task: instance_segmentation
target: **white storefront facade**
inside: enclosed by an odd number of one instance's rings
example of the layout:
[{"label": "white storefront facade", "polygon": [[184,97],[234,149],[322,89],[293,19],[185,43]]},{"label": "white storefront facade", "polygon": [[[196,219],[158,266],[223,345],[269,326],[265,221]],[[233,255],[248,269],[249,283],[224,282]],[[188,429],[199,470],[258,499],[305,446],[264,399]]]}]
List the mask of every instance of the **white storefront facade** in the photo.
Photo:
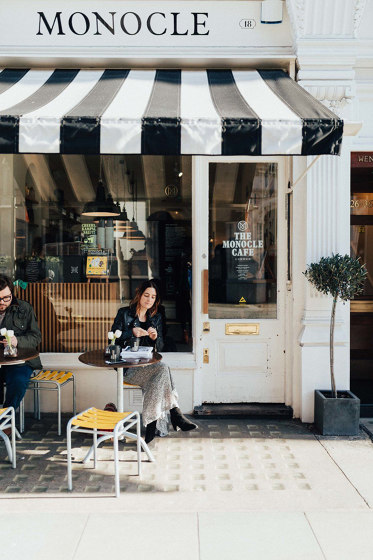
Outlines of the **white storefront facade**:
[{"label": "white storefront facade", "polygon": [[[141,148],[108,148],[99,164],[108,180],[122,164],[128,170],[126,199],[119,196],[120,184],[111,193],[115,201],[146,228],[145,237],[150,237],[164,205],[169,222],[161,228],[183,237],[172,253],[170,241],[157,265],[148,260],[146,270],[136,268],[138,277],[168,274],[164,303],[172,334],[184,332],[183,344],[171,344],[163,356],[174,374],[182,408],[186,413],[205,403],[282,403],[292,408],[294,416],[308,423],[313,420],[313,390],[329,388],[329,336],[330,300],[311,290],[303,274],[308,264],[333,253],[350,254],[350,152],[369,152],[373,146],[373,117],[369,107],[373,92],[373,34],[368,25],[373,16],[372,0],[295,0],[273,3],[276,15],[282,3],[282,21],[271,25],[261,22],[262,1],[251,1],[153,2],[113,0],[109,2],[41,0],[37,2],[14,0],[10,5],[0,4],[0,68],[46,71],[53,69],[82,69],[94,73],[101,69],[144,71],[180,69],[183,74],[209,71],[230,69],[239,87],[241,72],[256,71],[266,80],[268,70],[282,70],[345,122],[341,155],[305,155],[284,146],[290,143],[288,133],[275,137],[280,149],[242,154],[186,148],[176,162],[159,164],[161,155],[145,155],[141,163]],[[20,278],[17,267],[23,249],[17,239],[41,228],[36,216],[45,221],[41,207],[52,206],[48,189],[56,191],[55,183],[63,184],[60,163],[43,148],[31,150],[38,142],[28,135],[27,118],[19,117],[19,149],[2,151],[0,158],[1,270]],[[41,355],[44,368],[71,370],[77,374],[77,409],[103,405],[114,398],[116,383],[113,374],[81,364],[77,357],[94,342],[94,329],[82,345],[72,343],[62,326],[75,314],[71,337],[91,312],[91,305],[76,313],[71,302],[85,292],[83,286],[79,296],[62,296],[60,291],[49,297],[65,346],[46,347]],[[74,193],[81,204],[94,196],[93,170],[98,166],[93,148],[88,157],[79,160],[79,149],[61,157],[70,183],[65,192],[65,203]],[[336,370],[338,389],[350,388],[349,305],[338,306],[336,340]],[[131,257],[118,240],[124,256],[115,269],[120,291],[103,308],[114,317],[116,310],[133,296],[128,268]],[[182,248],[188,261],[190,311],[180,311],[180,301],[172,296],[178,265],[175,253]],[[56,246],[67,243],[61,217],[48,220],[61,231],[58,244],[44,224],[40,236],[50,254],[49,263],[59,256]],[[22,198],[15,189],[26,184],[36,190],[36,200]],[[141,406],[141,396],[132,390],[125,395],[129,406]],[[74,254],[78,233],[73,234],[65,257],[81,257],[80,250]],[[54,396],[43,396],[42,409],[55,410]],[[134,193],[129,170],[142,169]],[[184,144],[211,142],[210,135],[196,140],[192,132]],[[0,96],[0,120],[7,118],[7,103]],[[209,117],[209,103],[200,97],[200,112]],[[163,189],[153,207],[146,202],[158,188]],[[70,210],[73,232],[83,222]],[[168,168],[178,173],[184,183],[171,182]],[[148,250],[136,245],[132,256],[150,255]],[[183,96],[180,101],[186,112],[196,110]],[[63,409],[71,411],[70,395],[64,395]],[[113,278],[97,279],[98,286],[110,286]],[[21,221],[19,207],[28,210],[27,219]],[[269,123],[265,138],[276,136]],[[77,195],[79,181],[88,194]],[[45,142],[45,127],[40,132],[40,145]],[[180,212],[188,217],[180,226]],[[78,286],[87,282],[83,272]],[[53,327],[44,335],[54,337]],[[179,315],[186,312],[185,326]],[[282,119],[274,111],[273,120]]]}]

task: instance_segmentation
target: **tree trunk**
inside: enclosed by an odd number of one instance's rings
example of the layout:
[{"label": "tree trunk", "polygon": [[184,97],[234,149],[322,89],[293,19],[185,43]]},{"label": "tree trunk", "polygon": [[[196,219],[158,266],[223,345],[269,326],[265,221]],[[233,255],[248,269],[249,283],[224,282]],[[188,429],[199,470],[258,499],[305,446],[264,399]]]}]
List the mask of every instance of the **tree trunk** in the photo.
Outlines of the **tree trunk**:
[{"label": "tree trunk", "polygon": [[337,393],[334,374],[334,340],[335,320],[335,316],[337,300],[335,297],[333,300],[331,316],[330,331],[330,363],[331,385],[332,392],[334,398],[337,398]]}]

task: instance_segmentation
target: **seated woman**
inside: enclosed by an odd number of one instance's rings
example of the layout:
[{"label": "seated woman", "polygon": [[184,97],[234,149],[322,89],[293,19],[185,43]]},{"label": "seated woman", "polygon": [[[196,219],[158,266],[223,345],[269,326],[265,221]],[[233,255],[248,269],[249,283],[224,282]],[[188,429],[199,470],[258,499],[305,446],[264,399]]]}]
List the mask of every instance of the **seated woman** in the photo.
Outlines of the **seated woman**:
[{"label": "seated woman", "polygon": [[[188,431],[198,427],[184,416],[178,407],[178,397],[169,367],[163,361],[145,367],[129,368],[125,371],[125,381],[141,386],[143,393],[143,410],[142,415],[143,423],[146,427],[145,441],[148,443],[154,439],[157,429],[161,436],[168,435],[167,417],[166,412],[170,411],[171,422],[175,431],[178,427],[183,431]],[[143,346],[154,346],[155,350],[161,351],[163,347],[162,317],[158,310],[160,299],[157,284],[152,280],[144,282],[136,291],[135,296],[128,307],[120,308],[111,328],[113,332],[118,329],[123,332],[117,343],[123,346],[135,337],[140,339],[139,343]]]}]

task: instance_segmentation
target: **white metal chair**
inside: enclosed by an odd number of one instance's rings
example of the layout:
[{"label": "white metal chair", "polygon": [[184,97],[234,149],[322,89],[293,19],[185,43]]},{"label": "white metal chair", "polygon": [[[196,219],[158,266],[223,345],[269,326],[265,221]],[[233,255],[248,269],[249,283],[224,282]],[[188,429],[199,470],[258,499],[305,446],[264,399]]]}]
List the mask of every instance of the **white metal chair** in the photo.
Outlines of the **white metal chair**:
[{"label": "white metal chair", "polygon": [[[40,390],[57,391],[58,425],[58,435],[61,435],[61,388],[72,382],[73,394],[73,414],[76,415],[76,395],[74,374],[70,371],[46,370],[41,370],[36,372],[35,376],[30,379],[28,389],[33,390],[34,392],[34,414],[39,421],[41,417],[40,396]],[[22,414],[20,409],[21,427],[21,432],[23,431],[24,423],[24,412],[22,406]]]},{"label": "white metal chair", "polygon": [[[13,407],[9,407],[0,409],[0,436],[4,441],[9,459],[14,469],[16,468],[16,439],[15,416],[15,412]],[[11,438],[6,434],[5,434],[3,430],[11,427]]]},{"label": "white metal chair", "polygon": [[[15,429],[16,437],[17,438],[21,440],[22,438],[20,434],[24,432],[24,397],[21,401],[18,409],[19,413],[19,432],[17,428]],[[4,381],[3,388],[3,396],[4,394],[4,390],[6,393],[6,385]],[[2,403],[3,405],[4,407],[4,403]],[[15,413],[16,415],[16,410]]]},{"label": "white metal chair", "polygon": [[[140,416],[137,411],[131,412],[115,412],[102,410],[92,407],[78,414],[69,420],[67,428],[67,457],[68,479],[68,489],[72,491],[72,468],[71,445],[71,433],[75,432],[93,434],[93,446],[83,461],[86,462],[92,451],[94,456],[94,469],[97,465],[97,448],[100,443],[108,439],[113,439],[115,472],[115,492],[117,498],[120,494],[118,450],[118,445],[119,439],[125,437],[137,441],[137,453],[138,475],[141,476],[141,446],[147,454],[150,460],[155,461],[145,442],[141,436],[140,420]],[[136,428],[136,433],[128,431],[135,426]]]}]

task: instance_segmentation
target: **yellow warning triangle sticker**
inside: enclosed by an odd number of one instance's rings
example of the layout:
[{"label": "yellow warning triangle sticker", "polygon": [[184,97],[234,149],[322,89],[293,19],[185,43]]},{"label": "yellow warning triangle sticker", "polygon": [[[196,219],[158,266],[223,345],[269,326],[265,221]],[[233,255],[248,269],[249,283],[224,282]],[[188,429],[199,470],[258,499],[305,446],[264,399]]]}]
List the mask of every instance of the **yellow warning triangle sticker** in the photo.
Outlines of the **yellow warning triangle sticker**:
[{"label": "yellow warning triangle sticker", "polygon": [[241,297],[240,301],[239,299],[239,303],[246,303],[246,301],[244,297]]}]

